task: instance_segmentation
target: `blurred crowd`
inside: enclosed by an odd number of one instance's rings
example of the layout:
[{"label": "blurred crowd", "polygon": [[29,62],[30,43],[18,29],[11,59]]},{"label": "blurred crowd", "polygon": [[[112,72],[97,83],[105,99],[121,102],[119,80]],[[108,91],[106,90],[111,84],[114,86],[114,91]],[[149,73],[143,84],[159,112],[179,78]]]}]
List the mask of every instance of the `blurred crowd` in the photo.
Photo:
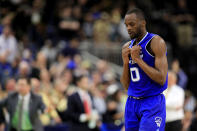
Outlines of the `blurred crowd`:
[{"label": "blurred crowd", "polygon": [[[166,90],[166,99],[170,101],[174,99],[177,106],[173,103],[168,104],[171,113],[172,108],[181,117],[169,118],[168,124],[176,125],[181,123],[183,127],[184,131],[190,130],[196,130],[197,115],[195,95],[187,90],[195,87],[195,78],[197,71],[195,57],[197,54],[194,50],[193,45],[193,38],[196,13],[195,7],[192,3],[192,0],[175,0],[177,1],[163,0],[159,1],[155,0],[128,0],[124,1],[120,0],[115,1],[111,0],[13,0],[0,0],[0,100],[4,100],[17,92],[20,94],[24,91],[17,86],[21,84],[20,80],[26,78],[25,82],[26,86],[30,88],[27,92],[42,96],[42,101],[45,106],[45,111],[40,107],[43,111],[38,115],[44,127],[58,125],[65,123],[71,127],[78,127],[74,124],[78,123],[79,129],[104,130],[119,130],[123,127],[124,119],[124,105],[127,97],[125,92],[120,84],[119,77],[107,61],[111,61],[121,65],[121,47],[129,38],[124,23],[124,15],[127,10],[131,8],[138,7],[142,9],[146,15],[148,31],[157,33],[165,39],[168,46],[169,54],[169,67],[172,71],[169,81],[173,81],[169,87],[176,85],[177,90],[181,92],[177,99],[171,98],[176,91]],[[92,61],[82,57],[81,49],[86,49],[93,54],[106,60]],[[2,117],[0,112],[0,123],[3,121],[10,121],[8,116]],[[190,48],[192,48],[192,57],[188,57],[188,50],[191,54]],[[10,114],[4,108],[1,112],[5,114]],[[7,128],[7,125],[1,124],[0,129]],[[184,60],[190,65],[186,68],[185,64]],[[81,103],[77,103],[76,99],[81,99]],[[5,101],[0,106],[6,107]],[[85,102],[87,97],[87,103]]]}]

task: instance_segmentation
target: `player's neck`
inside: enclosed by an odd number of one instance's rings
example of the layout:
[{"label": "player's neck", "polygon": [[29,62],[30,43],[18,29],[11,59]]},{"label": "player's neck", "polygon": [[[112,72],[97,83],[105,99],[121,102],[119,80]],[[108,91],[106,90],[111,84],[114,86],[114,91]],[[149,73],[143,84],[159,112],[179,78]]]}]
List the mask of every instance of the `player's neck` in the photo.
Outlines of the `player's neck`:
[{"label": "player's neck", "polygon": [[138,36],[140,37],[136,38],[136,43],[139,43],[143,38],[146,34],[148,32],[145,30]]}]

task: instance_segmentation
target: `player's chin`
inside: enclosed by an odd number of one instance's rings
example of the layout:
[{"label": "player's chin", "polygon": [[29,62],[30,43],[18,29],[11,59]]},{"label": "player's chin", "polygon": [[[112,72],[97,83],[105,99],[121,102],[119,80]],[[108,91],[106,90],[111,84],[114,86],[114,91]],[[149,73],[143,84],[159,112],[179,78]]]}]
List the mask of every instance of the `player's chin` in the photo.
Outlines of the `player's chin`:
[{"label": "player's chin", "polygon": [[130,38],[132,39],[136,38],[135,37],[134,33],[129,33]]},{"label": "player's chin", "polygon": [[136,37],[134,35],[130,35],[130,39],[134,39]]}]

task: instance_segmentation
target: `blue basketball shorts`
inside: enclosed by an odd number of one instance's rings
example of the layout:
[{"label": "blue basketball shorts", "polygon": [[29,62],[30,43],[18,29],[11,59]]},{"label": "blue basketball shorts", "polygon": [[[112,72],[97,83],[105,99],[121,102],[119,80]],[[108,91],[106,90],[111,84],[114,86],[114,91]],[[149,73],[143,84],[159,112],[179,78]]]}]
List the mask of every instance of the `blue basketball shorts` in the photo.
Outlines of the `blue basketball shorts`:
[{"label": "blue basketball shorts", "polygon": [[166,110],[165,100],[165,96],[163,94],[159,94],[159,95],[148,97],[141,99],[135,99],[131,97],[128,97],[126,104],[125,111],[125,131],[164,131],[165,129]]}]

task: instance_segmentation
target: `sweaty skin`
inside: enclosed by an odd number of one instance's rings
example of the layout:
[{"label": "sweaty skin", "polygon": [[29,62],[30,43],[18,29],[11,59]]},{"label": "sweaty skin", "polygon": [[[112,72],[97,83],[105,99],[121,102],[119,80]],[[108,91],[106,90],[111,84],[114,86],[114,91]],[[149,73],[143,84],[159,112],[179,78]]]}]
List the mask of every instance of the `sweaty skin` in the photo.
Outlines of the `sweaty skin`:
[{"label": "sweaty skin", "polygon": [[123,71],[120,81],[121,79],[121,82],[123,86],[127,91],[129,86],[130,81],[130,77],[129,64],[129,57],[130,51],[129,46],[130,42],[128,42],[124,45],[123,45],[122,49],[122,53],[123,65]]},{"label": "sweaty skin", "polygon": [[[122,50],[123,68],[123,72],[121,78],[121,82],[124,88],[127,89],[128,89],[130,81],[129,61],[129,55],[131,56],[132,60],[134,60],[139,66],[152,80],[161,85],[164,85],[166,78],[168,67],[167,59],[166,54],[166,45],[164,40],[159,36],[155,36],[151,41],[150,46],[151,51],[153,54],[155,58],[155,68],[152,67],[145,63],[140,57],[140,53],[141,47],[137,45],[135,45],[131,48],[128,48],[130,43],[131,42],[127,42],[124,46],[123,44]],[[136,42],[138,43],[143,37],[146,33],[146,24],[145,20],[138,18],[134,13],[125,16],[125,24],[127,28],[129,34],[131,38],[132,39],[136,38]]]}]

